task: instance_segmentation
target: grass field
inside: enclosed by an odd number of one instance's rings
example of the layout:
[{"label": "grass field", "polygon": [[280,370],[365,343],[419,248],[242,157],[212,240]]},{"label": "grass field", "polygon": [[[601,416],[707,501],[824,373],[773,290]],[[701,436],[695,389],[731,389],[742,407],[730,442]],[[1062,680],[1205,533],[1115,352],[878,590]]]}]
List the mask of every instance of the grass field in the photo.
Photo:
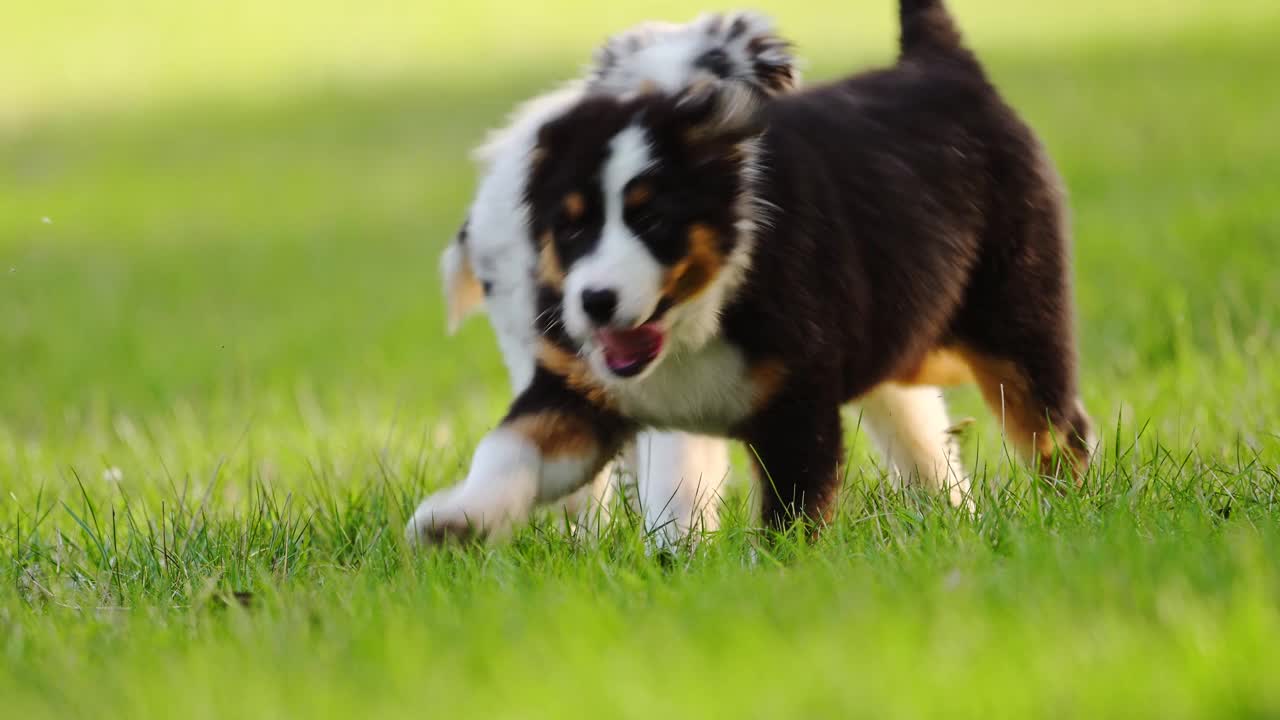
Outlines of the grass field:
[{"label": "grass field", "polygon": [[[1280,281],[1280,50],[1280,6],[1270,0],[1037,3],[952,0],[952,6],[1006,94],[1043,134],[1072,191],[1086,401],[1106,444],[1084,491],[1051,496],[1005,461],[997,429],[972,390],[953,393],[954,416],[979,418],[964,442],[981,494],[976,518],[952,511],[931,497],[895,494],[855,433],[841,519],[813,546],[780,538],[763,549],[751,531],[745,481],[729,500],[727,529],[695,555],[672,562],[646,555],[642,533],[624,518],[597,538],[565,537],[544,521],[504,547],[412,553],[399,538],[406,515],[425,491],[460,478],[473,445],[509,399],[499,356],[483,321],[446,340],[435,263],[474,185],[466,151],[518,101],[573,73],[600,36],[650,15],[685,19],[703,8],[689,3],[583,3],[193,2],[55,0],[6,8],[0,31],[0,706],[5,717],[779,717],[1277,717],[1280,709]],[[820,78],[892,57],[892,2],[765,2]]]}]

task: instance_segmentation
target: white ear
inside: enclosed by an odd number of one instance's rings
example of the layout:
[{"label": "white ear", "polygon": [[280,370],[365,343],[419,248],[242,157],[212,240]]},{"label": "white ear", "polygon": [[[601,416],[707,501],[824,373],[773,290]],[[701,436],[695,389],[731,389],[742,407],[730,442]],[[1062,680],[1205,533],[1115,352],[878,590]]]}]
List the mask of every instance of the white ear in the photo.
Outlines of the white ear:
[{"label": "white ear", "polygon": [[447,311],[447,329],[449,334],[455,333],[463,320],[482,308],[484,296],[482,285],[475,275],[462,242],[455,241],[449,243],[441,257],[441,268]]}]

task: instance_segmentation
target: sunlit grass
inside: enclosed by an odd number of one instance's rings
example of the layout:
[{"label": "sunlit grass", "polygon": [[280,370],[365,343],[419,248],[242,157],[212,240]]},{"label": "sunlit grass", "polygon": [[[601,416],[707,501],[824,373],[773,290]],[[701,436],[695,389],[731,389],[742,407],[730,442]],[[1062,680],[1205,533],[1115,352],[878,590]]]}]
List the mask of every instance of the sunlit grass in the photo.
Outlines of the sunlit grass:
[{"label": "sunlit grass", "polygon": [[[851,435],[848,491],[839,520],[815,546],[753,533],[745,482],[730,493],[727,529],[692,556],[654,557],[627,515],[600,537],[564,536],[549,517],[505,547],[412,554],[399,540],[405,515],[424,492],[459,478],[476,440],[499,416],[508,396],[499,356],[482,321],[446,339],[434,265],[474,186],[467,152],[513,103],[572,73],[599,37],[644,16],[691,17],[699,8],[685,4],[334,3],[130,3],[129,7],[60,1],[6,8],[0,34],[0,694],[5,717],[435,716],[693,715],[946,716],[1267,716],[1280,713],[1274,639],[1280,631],[1280,480],[1280,284],[1279,102],[1278,7],[1269,2],[1027,4],[953,0],[1001,88],[1043,134],[1072,190],[1085,401],[1105,435],[1104,452],[1083,492],[1052,493],[1007,465],[995,422],[970,390],[953,393],[954,416],[979,418],[963,444],[982,491],[976,518],[887,488],[862,439]],[[891,2],[768,4],[821,78],[891,56]]]}]

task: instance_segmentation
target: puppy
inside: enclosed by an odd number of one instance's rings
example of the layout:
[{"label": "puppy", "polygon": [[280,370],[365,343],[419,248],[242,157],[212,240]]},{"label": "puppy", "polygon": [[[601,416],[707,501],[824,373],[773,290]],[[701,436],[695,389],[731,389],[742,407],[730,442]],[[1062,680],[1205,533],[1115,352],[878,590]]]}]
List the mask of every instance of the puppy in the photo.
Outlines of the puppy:
[{"label": "puppy", "polygon": [[[939,0],[901,0],[901,53],[896,65],[809,90],[767,98],[742,85],[699,86],[675,96],[586,97],[539,129],[523,197],[537,255],[538,353],[533,377],[497,429],[482,440],[463,484],[424,500],[409,527],[410,536],[429,541],[469,533],[496,534],[524,518],[536,503],[555,500],[583,485],[641,427],[673,428],[741,439],[757,461],[764,523],[778,529],[797,519],[829,520],[840,481],[842,403],[917,386],[975,379],[1013,444],[1040,470],[1080,477],[1089,459],[1093,436],[1078,394],[1070,270],[1070,239],[1060,181],[1037,138],[993,88]],[[952,471],[916,466],[935,486],[951,486]]]},{"label": "puppy", "polygon": [[[742,84],[765,96],[790,91],[798,81],[798,72],[787,42],[777,35],[769,18],[753,13],[707,14],[687,24],[646,23],[610,38],[597,52],[585,79],[522,105],[504,129],[496,131],[477,153],[483,173],[466,222],[441,259],[451,333],[470,312],[487,309],[516,393],[528,387],[534,373],[537,336],[535,328],[535,255],[522,201],[529,161],[539,127],[592,93],[621,97],[650,93],[677,93],[695,84]],[[679,432],[641,432],[623,455],[627,472],[636,478],[635,492],[628,494],[645,518],[646,526],[661,548],[678,543],[693,530],[716,530],[721,487],[730,470],[726,443],[722,439]],[[607,516],[620,473],[606,466],[593,481],[563,500],[560,512],[588,525]]]}]

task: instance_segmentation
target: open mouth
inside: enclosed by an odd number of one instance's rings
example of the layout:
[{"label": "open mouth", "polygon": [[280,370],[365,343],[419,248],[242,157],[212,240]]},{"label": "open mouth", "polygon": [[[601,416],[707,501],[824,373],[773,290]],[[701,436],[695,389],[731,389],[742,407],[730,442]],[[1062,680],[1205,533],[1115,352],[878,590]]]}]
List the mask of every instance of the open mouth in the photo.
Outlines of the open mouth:
[{"label": "open mouth", "polygon": [[623,378],[633,377],[644,371],[659,355],[663,347],[665,334],[656,322],[650,322],[635,328],[627,329],[604,328],[596,331],[596,340],[602,348],[606,365],[613,374]]}]

